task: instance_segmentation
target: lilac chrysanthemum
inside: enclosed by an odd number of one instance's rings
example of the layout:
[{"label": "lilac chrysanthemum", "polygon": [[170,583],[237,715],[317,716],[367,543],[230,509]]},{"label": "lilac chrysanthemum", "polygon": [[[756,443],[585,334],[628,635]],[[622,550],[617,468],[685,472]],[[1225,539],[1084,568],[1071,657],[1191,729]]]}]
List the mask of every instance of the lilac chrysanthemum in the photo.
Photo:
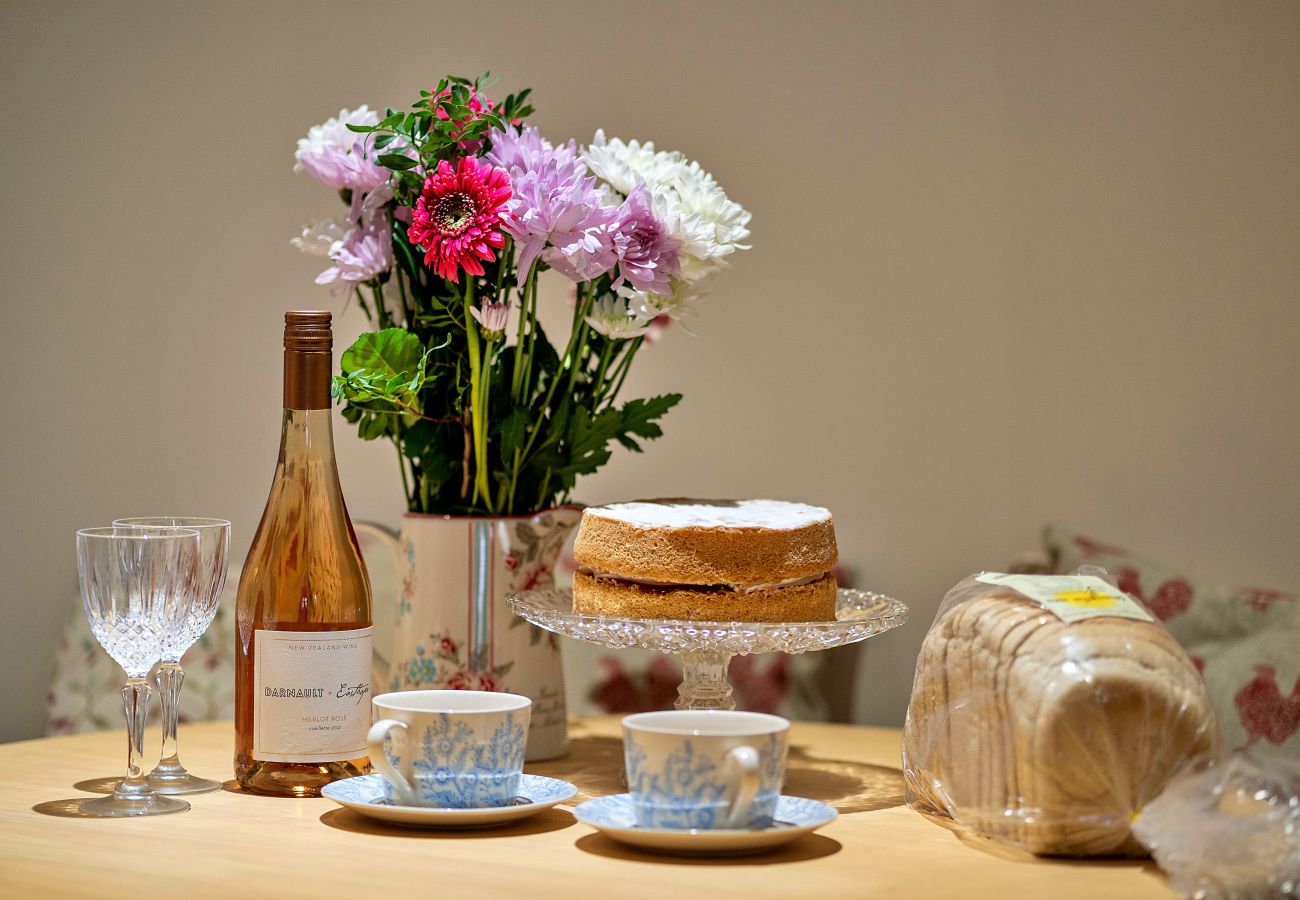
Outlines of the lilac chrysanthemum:
[{"label": "lilac chrysanthemum", "polygon": [[490,131],[491,149],[484,159],[509,172],[513,193],[504,227],[519,247],[519,271],[527,274],[538,257],[575,282],[588,281],[610,270],[616,261],[611,227],[616,219],[616,210],[602,206],[602,195],[578,155],[574,140],[556,147],[542,137],[535,127]]},{"label": "lilac chrysanthemum", "polygon": [[[538,171],[549,161],[561,166],[577,161],[578,151],[575,141],[571,140],[557,147],[541,135],[539,129],[533,126],[512,127],[505,131],[490,129],[491,150],[484,155],[492,164],[505,169],[513,174],[516,169],[520,172]],[[583,174],[589,174],[583,165]]]},{"label": "lilac chrysanthemum", "polygon": [[650,194],[643,182],[636,186],[617,210],[617,217],[612,230],[614,252],[618,258],[618,277],[612,284],[616,289],[626,281],[637,290],[666,296],[672,293],[671,278],[680,274],[680,257],[681,241],[672,235],[663,220],[652,209]]},{"label": "lilac chrysanthemum", "polygon": [[335,294],[350,290],[373,279],[392,268],[394,261],[392,253],[392,235],[385,218],[380,214],[369,218],[350,230],[330,247],[328,254],[334,265],[322,272],[316,279],[316,284],[329,285]]}]

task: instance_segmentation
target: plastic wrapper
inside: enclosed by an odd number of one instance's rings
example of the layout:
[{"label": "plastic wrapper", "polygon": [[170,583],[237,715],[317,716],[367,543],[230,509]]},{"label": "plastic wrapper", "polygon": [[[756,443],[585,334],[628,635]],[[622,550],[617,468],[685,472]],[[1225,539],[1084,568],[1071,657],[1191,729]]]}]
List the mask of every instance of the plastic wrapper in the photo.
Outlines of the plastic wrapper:
[{"label": "plastic wrapper", "polygon": [[1176,772],[1197,761],[1219,755],[1220,737],[1203,680],[1183,650],[1139,602],[1118,591],[1099,569],[1070,576],[1009,576],[986,573],[965,579],[946,595],[921,648],[904,734],[903,764],[908,800],[914,807],[945,815],[969,831],[1032,853],[1063,856],[1147,855],[1129,829],[1134,814],[1162,792]]},{"label": "plastic wrapper", "polygon": [[1132,826],[1135,834],[1169,876],[1173,886],[1182,896],[1208,900],[1300,896],[1300,762],[1284,757],[1247,751],[1234,754],[1221,764],[1181,774],[1139,814]]}]

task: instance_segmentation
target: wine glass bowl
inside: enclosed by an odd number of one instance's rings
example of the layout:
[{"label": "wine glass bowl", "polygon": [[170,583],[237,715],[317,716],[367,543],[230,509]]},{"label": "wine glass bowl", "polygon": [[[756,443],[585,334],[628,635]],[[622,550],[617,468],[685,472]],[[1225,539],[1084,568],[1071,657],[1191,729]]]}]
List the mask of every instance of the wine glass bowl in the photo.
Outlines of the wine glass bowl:
[{"label": "wine glass bowl", "polygon": [[161,662],[157,676],[162,705],[163,745],[159,763],[149,775],[149,783],[157,793],[175,795],[199,793],[218,790],[221,782],[194,776],[180,763],[177,740],[180,692],[185,677],[179,659],[207,630],[216,614],[226,581],[231,523],[223,518],[159,516],[115,519],[114,526],[126,528],[192,530],[199,536],[196,575],[187,594],[188,613],[177,625],[164,635]]},{"label": "wine glass bowl", "polygon": [[159,795],[151,789],[141,770],[143,732],[151,691],[147,677],[152,666],[162,658],[169,637],[184,623],[198,576],[199,532],[187,528],[111,527],[78,530],[76,538],[79,579],[85,611],[93,634],[108,654],[122,667],[128,678],[122,692],[129,744],[127,777],[115,787],[113,795],[81,802],[82,814],[97,817],[121,817],[173,813],[189,809],[188,803]]}]

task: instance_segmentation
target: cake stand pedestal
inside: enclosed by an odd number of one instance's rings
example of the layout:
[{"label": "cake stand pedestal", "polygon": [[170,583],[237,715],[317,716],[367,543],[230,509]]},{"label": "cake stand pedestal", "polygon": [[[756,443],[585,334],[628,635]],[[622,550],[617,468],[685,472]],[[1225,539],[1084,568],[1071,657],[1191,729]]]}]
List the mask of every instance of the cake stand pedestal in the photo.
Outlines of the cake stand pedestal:
[{"label": "cake stand pedestal", "polygon": [[839,589],[835,621],[781,623],[678,621],[587,615],[573,612],[571,589],[551,588],[520,593],[507,600],[511,611],[535,625],[561,635],[613,648],[638,647],[680,656],[683,674],[675,707],[679,709],[735,709],[735,702],[726,671],[732,656],[766,652],[804,653],[855,643],[903,624],[907,620],[908,608],[898,600],[870,591]]}]

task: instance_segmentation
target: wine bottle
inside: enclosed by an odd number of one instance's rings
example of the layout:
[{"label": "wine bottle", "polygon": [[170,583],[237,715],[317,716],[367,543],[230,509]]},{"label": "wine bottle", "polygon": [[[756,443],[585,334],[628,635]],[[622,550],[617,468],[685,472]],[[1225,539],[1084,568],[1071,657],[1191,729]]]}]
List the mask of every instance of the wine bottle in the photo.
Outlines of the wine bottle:
[{"label": "wine bottle", "polygon": [[244,565],[237,593],[236,632],[236,722],[235,773],[240,786],[251,793],[282,796],[318,796],[323,784],[368,772],[366,737],[371,718],[370,690],[372,649],[371,593],[366,568],[343,500],[333,451],[329,388],[332,365],[331,315],[324,311],[290,311],[285,314],[283,426],[278,461],[267,504]]}]

